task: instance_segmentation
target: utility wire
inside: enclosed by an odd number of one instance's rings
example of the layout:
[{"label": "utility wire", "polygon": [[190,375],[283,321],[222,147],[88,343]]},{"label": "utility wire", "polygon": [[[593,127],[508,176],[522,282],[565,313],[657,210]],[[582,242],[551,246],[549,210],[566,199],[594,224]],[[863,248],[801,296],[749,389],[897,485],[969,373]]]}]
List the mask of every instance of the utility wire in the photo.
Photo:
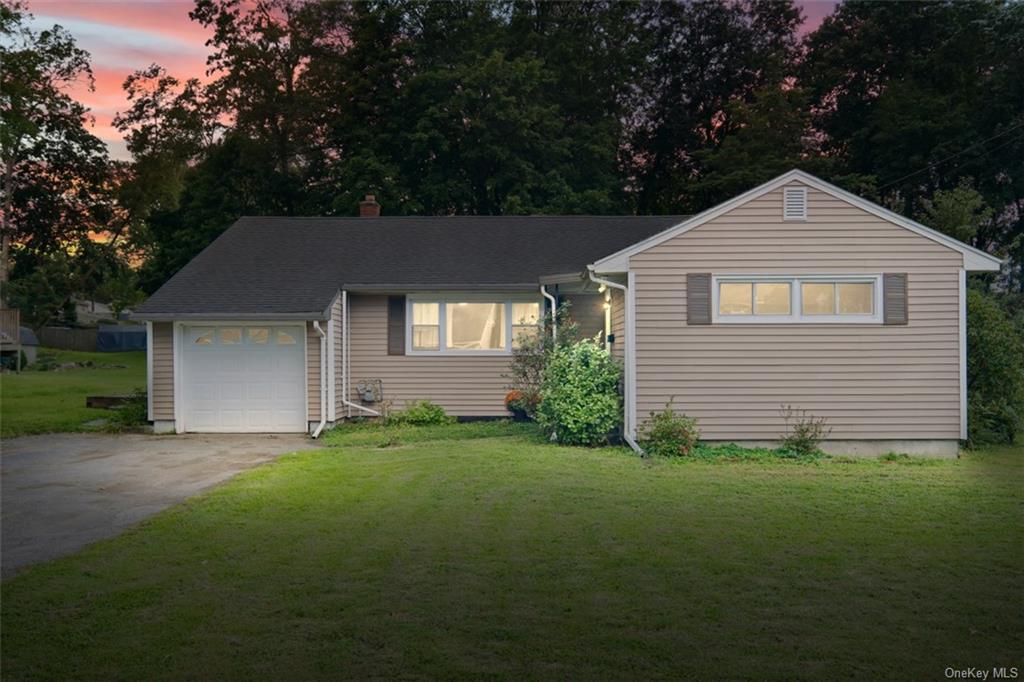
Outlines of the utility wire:
[{"label": "utility wire", "polygon": [[[911,173],[901,177],[885,185],[878,187],[878,192],[919,174],[927,171],[957,157],[962,155],[978,146],[982,145],[1023,127],[1024,127],[1024,121],[1003,131],[991,137],[973,144],[962,150]],[[1004,146],[1004,144],[987,151],[993,151]],[[1016,141],[1012,139],[1010,142]]]}]

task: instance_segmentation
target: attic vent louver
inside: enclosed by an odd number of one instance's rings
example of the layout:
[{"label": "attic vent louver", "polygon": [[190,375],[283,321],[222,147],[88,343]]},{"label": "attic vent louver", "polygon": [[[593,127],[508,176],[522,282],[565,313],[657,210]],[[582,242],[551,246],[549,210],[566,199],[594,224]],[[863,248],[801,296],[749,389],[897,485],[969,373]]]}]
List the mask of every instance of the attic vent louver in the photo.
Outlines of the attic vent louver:
[{"label": "attic vent louver", "polygon": [[807,216],[807,192],[805,187],[788,187],[784,189],[783,216],[783,220],[806,220]]}]

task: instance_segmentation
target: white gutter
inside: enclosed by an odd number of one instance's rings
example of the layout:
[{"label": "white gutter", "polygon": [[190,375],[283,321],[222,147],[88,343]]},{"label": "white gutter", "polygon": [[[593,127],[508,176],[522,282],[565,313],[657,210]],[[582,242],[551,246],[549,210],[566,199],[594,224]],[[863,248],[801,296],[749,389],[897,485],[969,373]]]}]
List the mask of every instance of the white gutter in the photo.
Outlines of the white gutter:
[{"label": "white gutter", "polygon": [[596,276],[592,264],[588,268],[588,275],[590,280],[596,283],[621,290],[627,309],[626,319],[627,329],[624,347],[625,367],[624,381],[625,385],[624,418],[623,438],[630,447],[641,456],[645,455],[644,451],[636,442],[634,436],[635,432],[633,398],[631,389],[635,368],[635,360],[629,327],[630,321],[630,292],[627,286]]},{"label": "white gutter", "polygon": [[343,346],[342,351],[342,403],[349,408],[347,416],[351,418],[351,408],[356,408],[377,417],[383,416],[379,412],[353,402],[349,400],[349,368],[350,364],[349,357],[349,314],[347,294],[347,290],[342,290],[342,342]]},{"label": "white gutter", "polygon": [[320,325],[319,321],[313,320],[313,326],[319,337],[320,357],[320,421],[311,438],[317,439],[327,423],[327,354],[326,335]]},{"label": "white gutter", "polygon": [[552,340],[556,342],[557,340],[557,299],[546,290],[546,285],[540,285],[540,291],[544,297],[550,301],[552,308]]}]

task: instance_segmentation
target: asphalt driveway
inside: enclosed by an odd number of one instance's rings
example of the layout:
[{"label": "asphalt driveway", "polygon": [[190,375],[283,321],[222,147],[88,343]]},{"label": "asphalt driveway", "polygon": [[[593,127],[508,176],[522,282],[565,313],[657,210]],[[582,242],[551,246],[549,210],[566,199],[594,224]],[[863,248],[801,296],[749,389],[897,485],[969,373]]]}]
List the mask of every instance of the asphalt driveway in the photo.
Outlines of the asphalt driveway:
[{"label": "asphalt driveway", "polygon": [[314,442],[302,435],[163,435],[52,434],[4,440],[0,446],[0,532],[0,572],[5,579],[15,573],[19,568],[69,554],[96,540],[115,536],[139,521],[239,473],[288,452],[317,447]]}]

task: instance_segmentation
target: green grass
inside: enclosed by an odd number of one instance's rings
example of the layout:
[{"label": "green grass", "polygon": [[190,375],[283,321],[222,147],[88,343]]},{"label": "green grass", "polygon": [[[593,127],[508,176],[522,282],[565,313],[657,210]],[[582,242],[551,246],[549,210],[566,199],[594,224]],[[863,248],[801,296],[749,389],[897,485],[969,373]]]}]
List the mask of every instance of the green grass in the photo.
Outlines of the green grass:
[{"label": "green grass", "polygon": [[58,362],[66,362],[91,360],[97,364],[124,365],[125,369],[80,368],[71,370],[40,372],[27,369],[20,374],[6,373],[0,377],[0,437],[6,438],[23,435],[53,432],[82,431],[86,422],[99,418],[109,417],[111,413],[107,410],[85,408],[85,400],[88,395],[128,394],[137,388],[146,389],[146,367],[145,352],[89,353],[40,349],[40,353],[49,352],[57,354]]},{"label": "green grass", "polygon": [[[506,423],[402,431],[399,443],[385,448],[366,425],[329,434],[336,447],[287,456],[155,517],[120,538],[95,544],[77,555],[29,570],[2,585],[2,679],[176,679],[468,677],[589,678],[791,678],[886,677],[942,679],[945,666],[1019,666],[1024,652],[1021,580],[1024,452],[1019,448],[992,449],[921,467],[914,458],[885,461],[758,461],[640,460],[623,448],[577,449],[547,445]],[[456,440],[459,430],[476,437],[491,429],[504,435]]]},{"label": "green grass", "polygon": [[414,426],[402,424],[394,424],[382,426],[373,421],[355,422],[342,425],[324,433],[321,437],[321,442],[329,447],[355,446],[393,447],[428,441],[467,440],[514,436],[537,439],[541,438],[537,425],[530,422],[515,422],[508,420],[489,420],[462,423],[424,426]]}]

